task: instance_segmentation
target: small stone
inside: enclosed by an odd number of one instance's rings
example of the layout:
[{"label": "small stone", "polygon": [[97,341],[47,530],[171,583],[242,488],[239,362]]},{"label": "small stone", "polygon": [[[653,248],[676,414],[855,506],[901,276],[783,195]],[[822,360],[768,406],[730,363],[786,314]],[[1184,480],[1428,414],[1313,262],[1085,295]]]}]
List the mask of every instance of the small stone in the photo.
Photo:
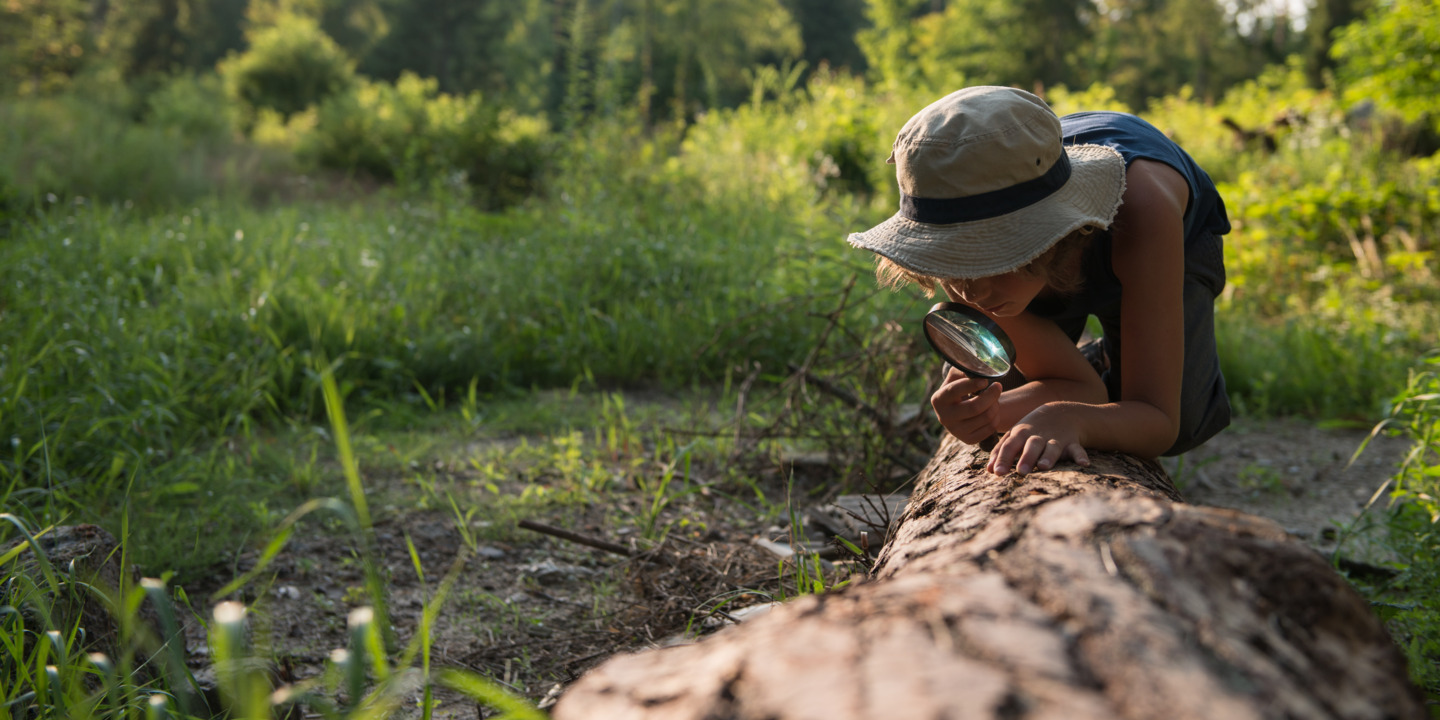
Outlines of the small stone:
[{"label": "small stone", "polygon": [[577,566],[557,564],[551,560],[547,559],[540,562],[522,568],[522,573],[532,578],[541,585],[557,585],[573,581],[581,577],[587,577],[594,574],[593,570]]}]

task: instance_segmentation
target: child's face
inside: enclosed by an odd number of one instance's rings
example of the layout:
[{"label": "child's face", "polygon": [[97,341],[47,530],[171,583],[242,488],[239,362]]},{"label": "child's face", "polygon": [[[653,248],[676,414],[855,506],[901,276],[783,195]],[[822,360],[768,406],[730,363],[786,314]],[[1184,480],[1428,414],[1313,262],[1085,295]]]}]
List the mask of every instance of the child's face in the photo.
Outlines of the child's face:
[{"label": "child's face", "polygon": [[1008,317],[1017,315],[1024,311],[1029,304],[1046,286],[1046,281],[1042,276],[1021,270],[1000,275],[963,281],[946,281],[941,284],[950,299],[971,305],[994,317]]}]

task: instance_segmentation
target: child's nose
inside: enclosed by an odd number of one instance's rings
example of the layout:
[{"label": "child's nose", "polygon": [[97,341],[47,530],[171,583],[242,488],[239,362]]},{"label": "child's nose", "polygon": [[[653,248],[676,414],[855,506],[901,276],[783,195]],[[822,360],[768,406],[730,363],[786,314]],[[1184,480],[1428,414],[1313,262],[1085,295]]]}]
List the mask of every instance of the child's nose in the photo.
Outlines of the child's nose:
[{"label": "child's nose", "polygon": [[979,306],[989,295],[989,284],[982,281],[971,280],[961,291],[961,297],[966,303]]}]

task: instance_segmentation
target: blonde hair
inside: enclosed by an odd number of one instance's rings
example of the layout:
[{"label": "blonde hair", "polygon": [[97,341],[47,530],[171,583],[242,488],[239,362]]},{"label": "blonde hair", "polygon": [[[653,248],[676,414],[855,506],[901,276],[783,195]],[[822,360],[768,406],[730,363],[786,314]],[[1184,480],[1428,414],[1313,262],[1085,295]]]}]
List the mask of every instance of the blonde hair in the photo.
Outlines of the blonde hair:
[{"label": "blonde hair", "polygon": [[[1074,259],[1089,246],[1094,232],[1104,229],[1093,225],[1086,225],[1066,235],[1033,260],[1021,267],[1018,271],[1044,278],[1048,287],[1061,294],[1073,294],[1083,286],[1084,278],[1082,273],[1068,272]],[[912,284],[920,288],[926,298],[935,296],[937,286],[944,282],[963,289],[968,279],[930,276],[904,268],[890,259],[876,254],[876,277],[881,286],[896,290]]]}]

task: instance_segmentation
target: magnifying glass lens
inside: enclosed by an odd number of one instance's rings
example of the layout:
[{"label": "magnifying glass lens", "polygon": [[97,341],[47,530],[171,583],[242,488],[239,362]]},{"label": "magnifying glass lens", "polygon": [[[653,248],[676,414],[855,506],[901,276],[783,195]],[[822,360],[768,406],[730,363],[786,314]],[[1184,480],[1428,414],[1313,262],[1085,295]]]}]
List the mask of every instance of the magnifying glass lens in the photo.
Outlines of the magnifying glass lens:
[{"label": "magnifying glass lens", "polygon": [[1014,365],[1014,350],[1010,340],[994,322],[972,309],[956,303],[941,303],[932,308],[925,318],[924,325],[927,338],[934,349],[952,365],[976,378],[997,379],[1007,374]]}]

